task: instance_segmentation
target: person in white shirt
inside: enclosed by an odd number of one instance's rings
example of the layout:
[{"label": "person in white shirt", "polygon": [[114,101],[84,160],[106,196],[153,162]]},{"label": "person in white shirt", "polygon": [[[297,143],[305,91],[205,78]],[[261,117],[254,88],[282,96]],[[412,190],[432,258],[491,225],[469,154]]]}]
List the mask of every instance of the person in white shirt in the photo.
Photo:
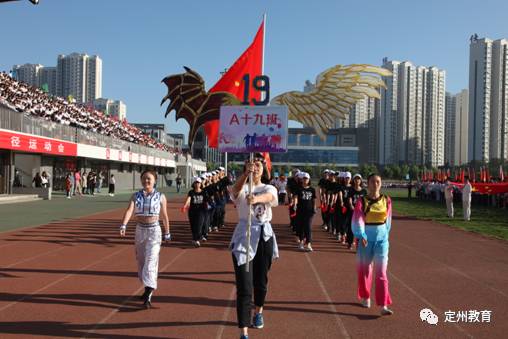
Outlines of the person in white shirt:
[{"label": "person in white shirt", "polygon": [[[144,294],[140,297],[143,300],[145,308],[151,308],[151,301],[152,295],[157,286],[157,281],[159,261],[159,255],[162,241],[167,241],[171,240],[169,220],[167,210],[167,201],[165,195],[157,191],[154,187],[157,177],[157,173],[151,170],[144,170],[141,175],[141,180],[143,189],[133,194],[128,207],[123,216],[120,228],[120,236],[125,238],[127,225],[134,213],[137,224],[135,232],[135,251],[138,264],[138,276],[145,288]],[[159,221],[162,217],[164,228],[164,235],[162,232]]]},{"label": "person in white shirt", "polygon": [[472,186],[469,181],[469,177],[465,177],[465,184],[463,188],[462,189],[462,199],[464,218],[465,221],[470,221],[471,209],[471,200]]},{"label": "person in white shirt", "polygon": [[116,182],[115,178],[113,174],[111,174],[109,184],[109,190],[108,192],[109,196],[113,197],[115,194],[115,186]]},{"label": "person in white shirt", "polygon": [[287,181],[285,176],[283,173],[279,178],[276,183],[276,187],[278,191],[279,203],[279,205],[284,205],[285,203],[287,191],[286,190]]},{"label": "person in white shirt", "polygon": [[[263,309],[268,288],[268,274],[273,260],[279,257],[277,244],[275,235],[271,225],[272,213],[272,208],[278,205],[277,189],[273,186],[262,183],[262,178],[268,173],[263,156],[257,153],[253,162],[246,162],[243,174],[239,176],[231,191],[231,196],[237,207],[239,220],[232,237],[230,244],[234,264],[237,292],[237,301],[236,299],[238,326],[241,331],[241,338],[248,338],[248,327],[264,328]],[[247,218],[251,213],[251,231],[250,244],[246,245]],[[248,179],[251,172],[253,179],[251,195],[248,189]],[[255,314],[251,322],[252,298],[254,294]],[[249,271],[246,273],[246,265],[249,265]]]},{"label": "person in white shirt", "polygon": [[444,188],[444,195],[446,203],[447,209],[447,214],[449,218],[453,218],[454,216],[453,196],[453,185],[451,185],[449,180],[447,178]]}]

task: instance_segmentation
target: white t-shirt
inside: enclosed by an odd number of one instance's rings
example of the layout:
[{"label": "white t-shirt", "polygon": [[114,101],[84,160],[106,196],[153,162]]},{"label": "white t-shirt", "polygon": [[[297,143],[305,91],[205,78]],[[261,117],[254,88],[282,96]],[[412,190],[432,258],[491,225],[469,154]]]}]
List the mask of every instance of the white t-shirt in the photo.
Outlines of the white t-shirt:
[{"label": "white t-shirt", "polygon": [[453,199],[453,186],[451,185],[445,185],[444,188],[444,195],[447,200]]},{"label": "white t-shirt", "polygon": [[468,184],[465,184],[462,190],[463,200],[471,200],[472,186],[469,182]]},{"label": "white t-shirt", "polygon": [[[271,207],[274,207],[278,205],[278,196],[277,191],[275,187],[271,185],[261,184],[252,187],[252,192],[254,196],[266,193],[271,193],[274,198],[271,203],[263,204],[260,203],[253,205],[251,210],[252,214],[252,223],[255,224],[270,222],[272,218],[272,211]],[[238,194],[238,197],[233,199],[237,207],[239,219],[242,220],[247,220],[249,211],[249,207],[246,201],[246,196],[248,193],[248,184],[245,184]]]},{"label": "white t-shirt", "polygon": [[286,193],[287,180],[286,182],[286,180],[282,181],[283,180],[278,180],[277,183],[277,187],[279,191],[279,193]]}]

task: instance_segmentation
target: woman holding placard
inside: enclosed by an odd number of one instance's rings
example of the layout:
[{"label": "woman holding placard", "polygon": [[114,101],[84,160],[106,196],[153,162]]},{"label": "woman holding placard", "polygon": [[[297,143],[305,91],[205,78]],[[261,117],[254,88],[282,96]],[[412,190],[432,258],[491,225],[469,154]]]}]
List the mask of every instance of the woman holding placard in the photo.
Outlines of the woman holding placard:
[{"label": "woman holding placard", "polygon": [[[247,338],[249,325],[255,328],[263,328],[264,324],[263,313],[263,308],[267,291],[268,275],[272,261],[278,257],[278,249],[276,239],[271,225],[272,213],[271,208],[277,206],[278,202],[277,190],[274,186],[262,183],[262,178],[267,176],[267,169],[263,156],[258,153],[252,162],[246,162],[243,173],[237,180],[232,189],[232,198],[237,207],[239,220],[231,240],[230,247],[232,251],[236,282],[237,294],[237,309],[238,325],[241,330],[241,338]],[[247,227],[250,212],[251,218],[249,254],[247,256]],[[256,309],[254,317],[251,323],[251,304],[253,293]],[[252,183],[250,192],[248,181],[250,175],[252,175]]]}]

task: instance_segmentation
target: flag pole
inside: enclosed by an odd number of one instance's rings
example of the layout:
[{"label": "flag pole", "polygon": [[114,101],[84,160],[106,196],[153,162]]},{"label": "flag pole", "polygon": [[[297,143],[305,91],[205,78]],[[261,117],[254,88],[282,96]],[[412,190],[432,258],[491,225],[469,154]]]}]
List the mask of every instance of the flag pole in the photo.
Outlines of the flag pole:
[{"label": "flag pole", "polygon": [[224,163],[225,172],[226,177],[228,173],[228,152],[225,152],[224,154],[224,158],[225,164]]},{"label": "flag pole", "polygon": [[[266,20],[267,16],[266,13],[264,13],[263,18],[263,39],[262,56],[262,60],[261,75],[264,75],[264,68],[265,50],[265,43],[266,25]],[[262,92],[262,94],[264,97],[264,92]],[[263,99],[265,98],[261,98]]]},{"label": "flag pole", "polygon": [[[247,251],[247,259],[246,272],[249,272],[250,250],[251,229],[252,205],[249,204],[249,211],[247,223],[246,245]],[[265,45],[266,21],[266,12],[263,16],[263,39],[261,75],[265,74],[264,73],[264,67]],[[250,195],[252,194],[253,180],[253,173],[250,171],[249,176],[248,194]],[[249,158],[249,162],[253,164],[254,158],[254,154],[250,151]],[[264,93],[261,94],[264,96]],[[263,99],[265,98],[260,98]]]},{"label": "flag pole", "polygon": [[[246,247],[247,251],[247,257],[246,272],[249,272],[250,250],[251,234],[252,212],[252,206],[253,205],[249,204],[249,211],[247,221]],[[251,196],[253,188],[253,173],[252,170],[249,174],[248,195],[249,196]],[[254,159],[254,154],[251,152],[249,155],[249,163],[252,164]]]}]

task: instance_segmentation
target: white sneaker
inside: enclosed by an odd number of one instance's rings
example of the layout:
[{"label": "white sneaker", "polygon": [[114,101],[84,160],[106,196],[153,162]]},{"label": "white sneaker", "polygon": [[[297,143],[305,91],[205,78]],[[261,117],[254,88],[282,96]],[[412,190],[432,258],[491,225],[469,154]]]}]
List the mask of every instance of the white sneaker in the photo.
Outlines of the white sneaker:
[{"label": "white sneaker", "polygon": [[200,245],[201,245],[199,241],[196,241],[196,247],[200,247]]},{"label": "white sneaker", "polygon": [[304,250],[304,244],[300,242],[298,246],[299,251],[300,250]]},{"label": "white sneaker", "polygon": [[308,252],[312,252],[313,250],[312,246],[310,245],[312,244],[308,244],[306,249]]},{"label": "white sneaker", "polygon": [[370,308],[371,307],[371,303],[370,299],[362,299],[361,302],[362,307],[366,308]]},{"label": "white sneaker", "polygon": [[392,315],[394,312],[386,306],[383,306],[381,310],[381,315]]}]

